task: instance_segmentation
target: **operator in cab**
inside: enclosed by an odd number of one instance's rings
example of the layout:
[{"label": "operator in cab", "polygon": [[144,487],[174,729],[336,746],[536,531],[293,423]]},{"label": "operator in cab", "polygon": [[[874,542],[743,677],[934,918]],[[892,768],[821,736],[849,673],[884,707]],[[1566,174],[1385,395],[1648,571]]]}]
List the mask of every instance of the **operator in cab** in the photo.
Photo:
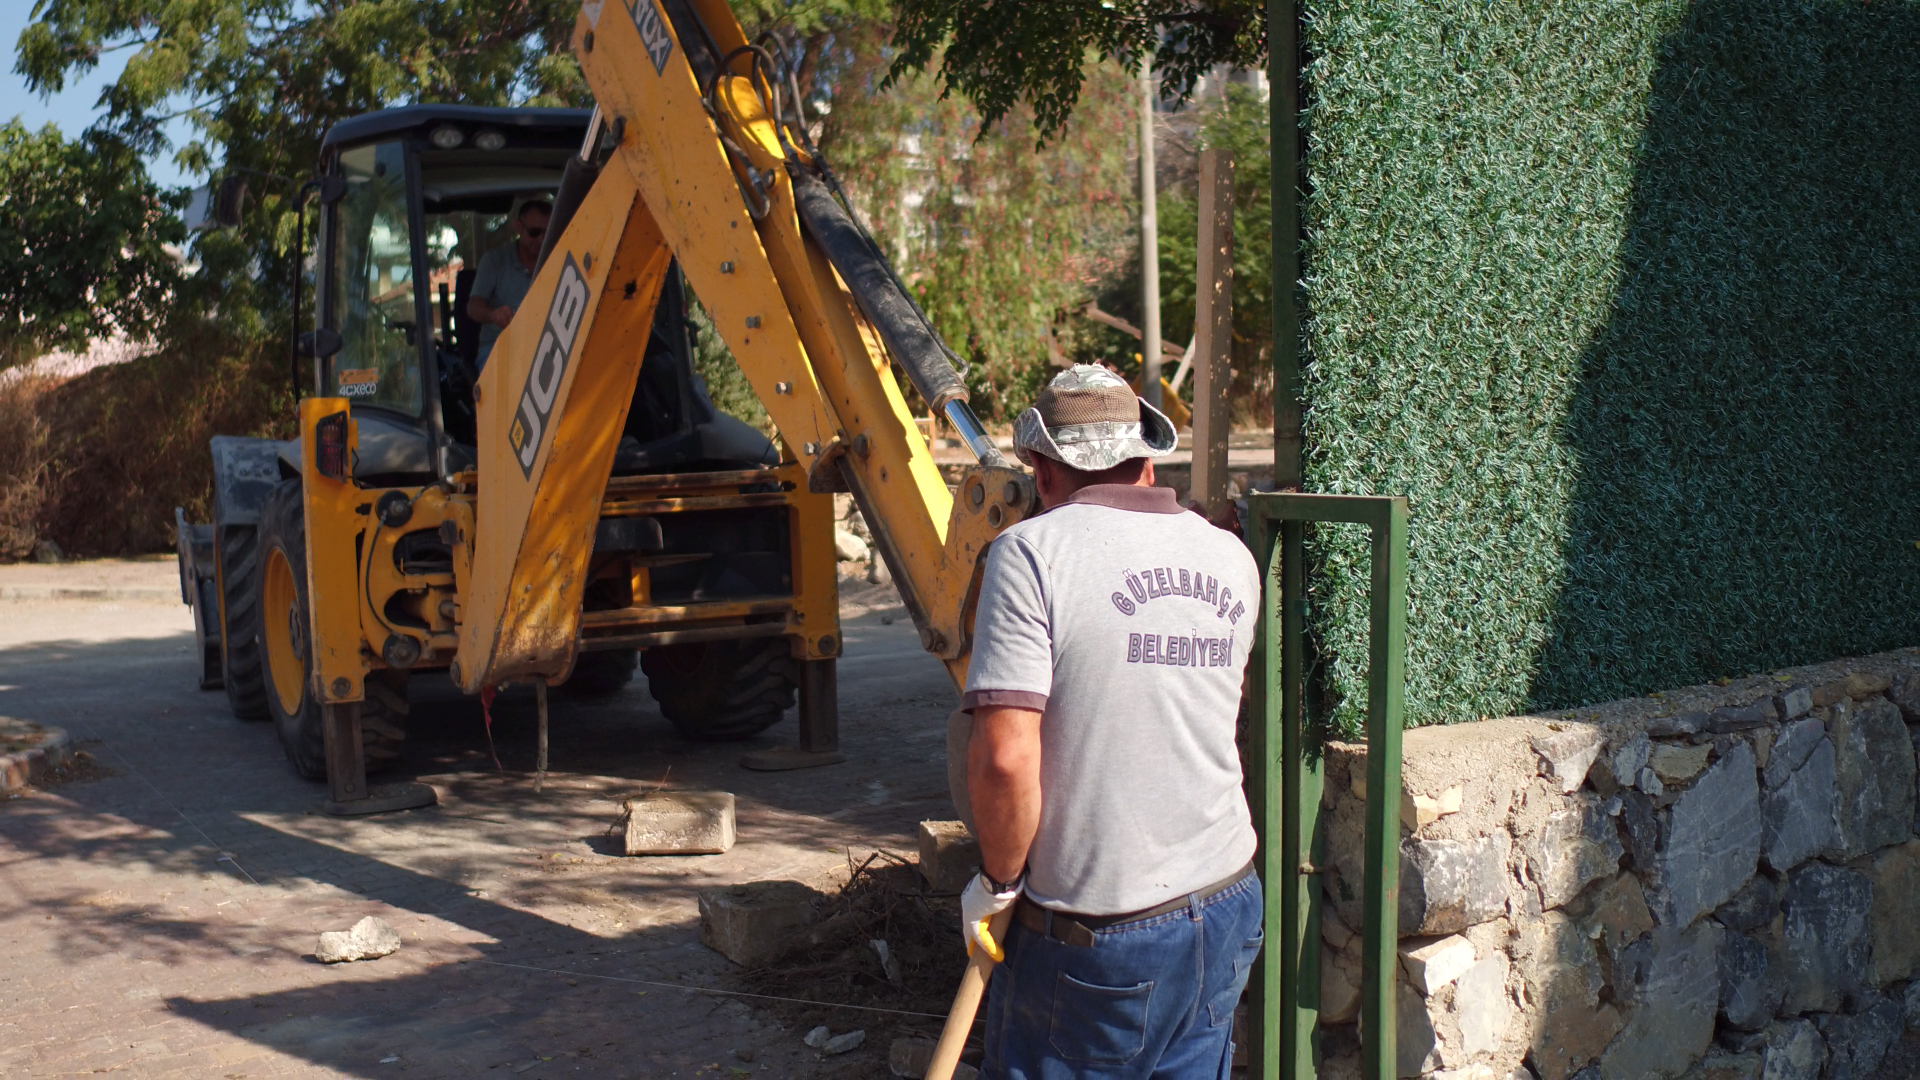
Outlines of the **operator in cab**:
[{"label": "operator in cab", "polygon": [[543,238],[550,221],[552,209],[550,202],[536,199],[523,202],[516,211],[511,227],[515,241],[490,251],[482,257],[476,272],[467,306],[467,315],[481,326],[475,369],[483,368],[501,331],[509,325],[530,287]]}]

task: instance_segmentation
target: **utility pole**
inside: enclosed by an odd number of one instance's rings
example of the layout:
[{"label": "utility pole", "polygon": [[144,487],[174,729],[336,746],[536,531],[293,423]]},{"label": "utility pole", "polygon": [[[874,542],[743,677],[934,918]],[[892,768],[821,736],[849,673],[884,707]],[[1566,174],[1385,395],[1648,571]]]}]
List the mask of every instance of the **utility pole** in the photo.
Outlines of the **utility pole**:
[{"label": "utility pole", "polygon": [[1158,263],[1154,129],[1154,109],[1156,97],[1152,67],[1152,55],[1149,51],[1141,58],[1140,77],[1141,114],[1140,127],[1140,150],[1142,314],[1142,370],[1140,387],[1141,397],[1156,408],[1163,408],[1161,380],[1161,330]]},{"label": "utility pole", "polygon": [[1210,517],[1224,507],[1228,490],[1229,392],[1231,381],[1230,348],[1232,325],[1233,251],[1233,157],[1227,149],[1209,148],[1199,154],[1199,217],[1196,284],[1196,323],[1193,349],[1195,374],[1192,411],[1192,462],[1190,499],[1202,503]]}]

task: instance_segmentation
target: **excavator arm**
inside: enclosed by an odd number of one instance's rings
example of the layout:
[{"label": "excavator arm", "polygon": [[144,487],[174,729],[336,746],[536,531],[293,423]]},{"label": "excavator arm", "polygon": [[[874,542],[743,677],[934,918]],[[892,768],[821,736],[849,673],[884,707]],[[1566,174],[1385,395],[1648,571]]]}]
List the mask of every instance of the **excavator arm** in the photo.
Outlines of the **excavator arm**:
[{"label": "excavator arm", "polygon": [[[497,341],[475,390],[479,452],[470,529],[462,527],[456,565],[463,601],[452,676],[468,693],[513,679],[564,677],[580,635],[581,597],[611,465],[669,260],[677,258],[812,491],[849,491],[860,507],[926,647],[962,682],[983,553],[994,536],[1036,508],[1030,480],[995,451],[971,411],[950,354],[846,205],[764,51],[750,45],[723,0],[587,0],[571,39],[597,104],[595,122],[561,186],[541,263],[519,313]],[[936,468],[893,373],[897,364],[924,400],[953,426],[979,459],[952,493]],[[830,656],[838,645],[829,638],[807,646]]]}]

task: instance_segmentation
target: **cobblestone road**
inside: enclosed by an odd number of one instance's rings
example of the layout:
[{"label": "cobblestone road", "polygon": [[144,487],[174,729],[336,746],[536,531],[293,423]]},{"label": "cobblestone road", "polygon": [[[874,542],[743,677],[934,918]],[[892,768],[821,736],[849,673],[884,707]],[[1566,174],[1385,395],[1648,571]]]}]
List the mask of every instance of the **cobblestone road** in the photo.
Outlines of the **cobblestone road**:
[{"label": "cobblestone road", "polygon": [[[437,786],[440,807],[356,821],[317,814],[322,788],[292,777],[269,725],[234,721],[220,693],[195,690],[189,616],[177,603],[0,601],[0,713],[65,726],[111,775],[59,785],[0,805],[0,1075],[37,1077],[114,1072],[142,1077],[393,1076],[884,1076],[885,1039],[825,1063],[757,1004],[673,987],[728,985],[727,963],[697,943],[695,887],[770,877],[826,878],[852,851],[909,849],[915,821],[952,815],[944,784],[944,718],[954,696],[940,667],[921,653],[907,621],[882,626],[880,611],[848,621],[840,681],[846,765],[798,773],[754,774],[736,767],[740,747],[687,744],[654,710],[641,682],[605,703],[555,701],[549,785],[534,794],[532,694],[523,690],[496,703],[494,733],[506,774],[495,774],[477,709],[432,675],[419,680],[405,772]],[[740,842],[728,855],[672,859],[617,859],[607,829],[639,782],[662,780],[738,793]],[[310,959],[319,931],[345,928],[367,913],[388,919],[407,944],[381,961],[325,966]],[[793,740],[792,719],[756,745]]]}]

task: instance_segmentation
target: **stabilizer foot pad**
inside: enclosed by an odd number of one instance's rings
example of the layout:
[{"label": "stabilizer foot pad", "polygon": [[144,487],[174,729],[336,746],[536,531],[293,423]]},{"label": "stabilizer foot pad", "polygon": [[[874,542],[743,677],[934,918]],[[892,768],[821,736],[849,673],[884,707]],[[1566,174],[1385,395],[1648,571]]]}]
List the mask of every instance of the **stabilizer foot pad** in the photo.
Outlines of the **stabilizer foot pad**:
[{"label": "stabilizer foot pad", "polygon": [[431,786],[416,782],[404,782],[392,784],[371,785],[368,796],[361,799],[342,801],[328,799],[325,804],[326,813],[336,816],[357,816],[432,806],[437,803],[437,794]]},{"label": "stabilizer foot pad", "polygon": [[839,751],[809,751],[794,747],[780,747],[766,750],[754,751],[743,755],[740,762],[742,767],[757,771],[786,771],[839,764],[848,760],[847,755]]}]

